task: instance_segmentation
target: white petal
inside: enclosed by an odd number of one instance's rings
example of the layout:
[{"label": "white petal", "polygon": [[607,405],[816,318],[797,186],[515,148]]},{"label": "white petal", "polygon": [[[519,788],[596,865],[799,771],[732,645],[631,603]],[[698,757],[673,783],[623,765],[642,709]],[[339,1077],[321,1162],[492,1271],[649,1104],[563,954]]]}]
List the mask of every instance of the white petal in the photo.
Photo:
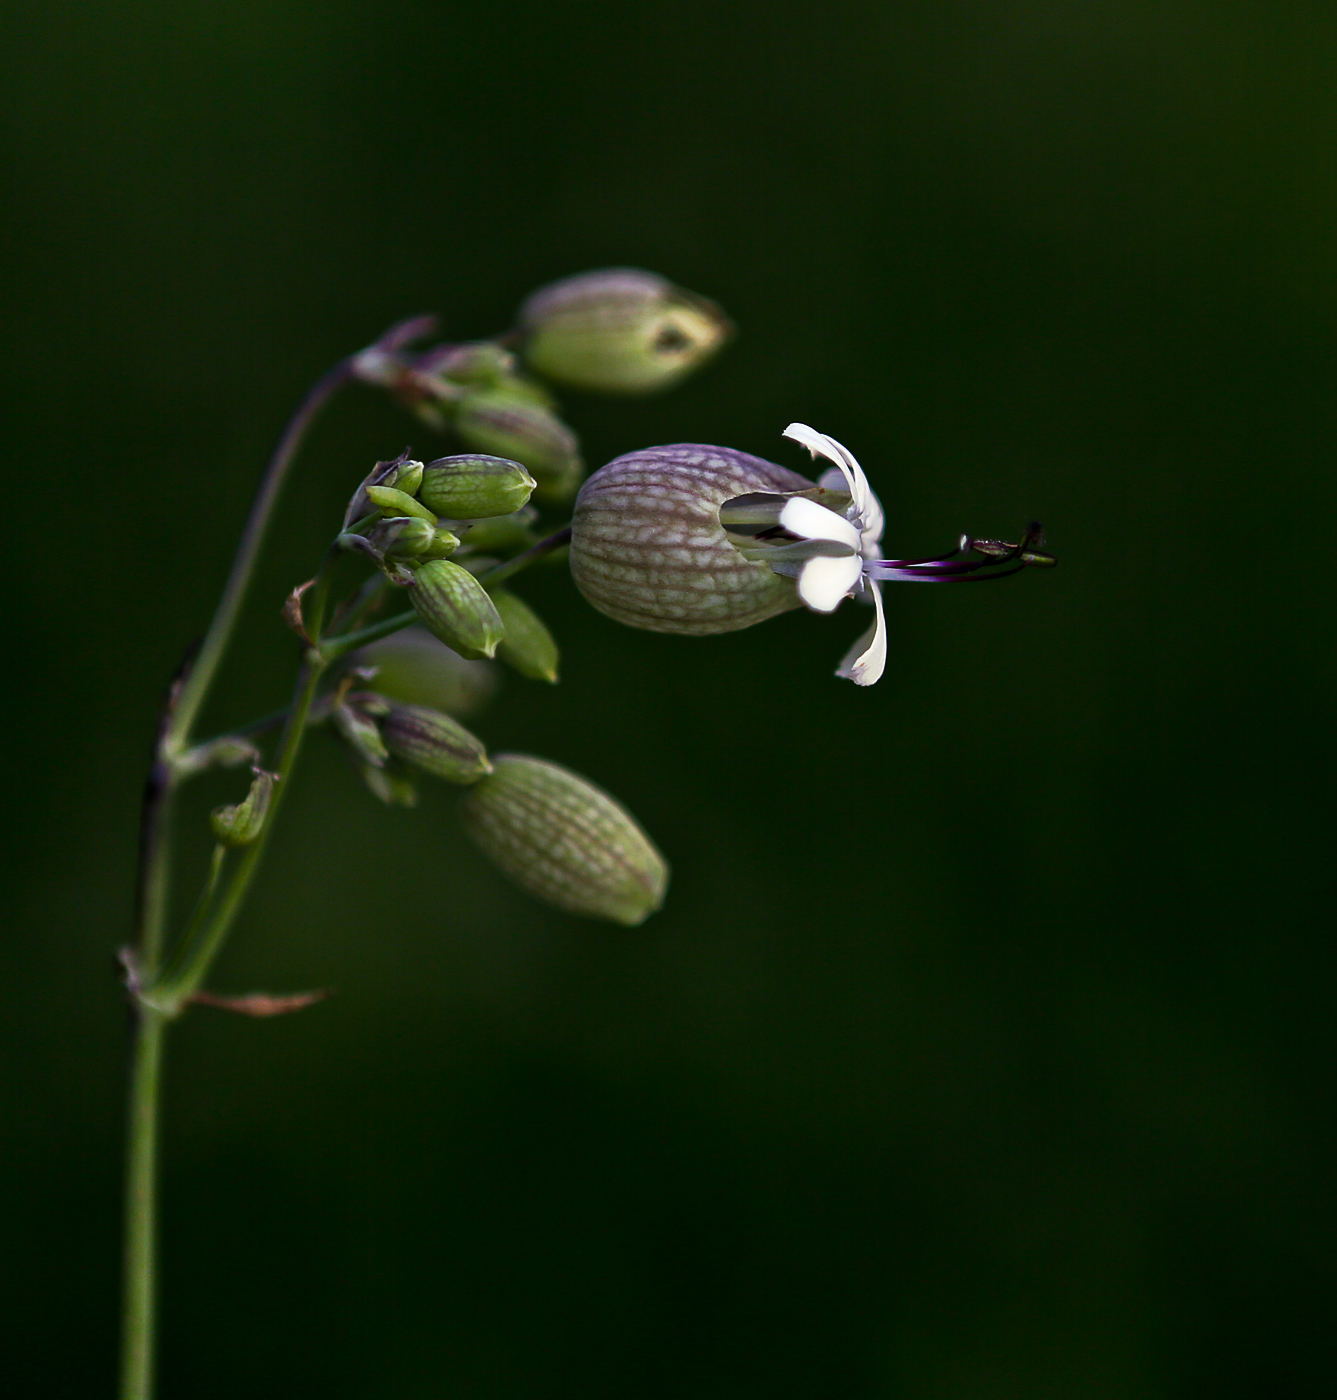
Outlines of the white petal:
[{"label": "white petal", "polygon": [[781,513],[779,522],[783,528],[804,539],[830,540],[847,545],[852,552],[858,553],[861,546],[860,530],[841,515],[804,497],[794,497],[786,503]]},{"label": "white petal", "polygon": [[801,599],[808,607],[821,612],[832,612],[860,579],[862,569],[861,562],[857,554],[837,558],[819,557],[809,560],[803,567],[798,580],[798,592]]},{"label": "white petal", "polygon": [[861,537],[862,551],[865,557],[869,559],[877,558],[881,552],[880,546],[884,527],[884,514],[879,499],[870,489],[868,493],[868,499],[866,511],[862,521]]},{"label": "white petal", "polygon": [[[877,682],[884,673],[887,649],[886,630],[883,605],[879,584],[871,580],[866,584],[872,594],[876,615],[875,623],[846,656],[836,674],[852,680],[860,686],[869,686]],[[862,648],[861,655],[854,654]]]},{"label": "white petal", "polygon": [[815,458],[820,457],[834,462],[845,476],[861,527],[868,525],[870,514],[875,512],[880,521],[881,510],[856,459],[842,444],[827,435],[819,433],[807,425],[799,423],[790,423],[783,435],[804,445]]}]

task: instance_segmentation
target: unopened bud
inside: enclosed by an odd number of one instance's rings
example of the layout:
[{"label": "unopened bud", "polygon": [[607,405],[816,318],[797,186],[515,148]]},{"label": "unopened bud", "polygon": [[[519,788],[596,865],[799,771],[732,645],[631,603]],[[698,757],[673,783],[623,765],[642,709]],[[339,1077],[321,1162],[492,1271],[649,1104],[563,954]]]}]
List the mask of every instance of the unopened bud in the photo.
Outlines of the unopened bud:
[{"label": "unopened bud", "polygon": [[419,706],[394,706],[382,723],[382,732],[387,748],[398,758],[427,773],[454,783],[466,784],[473,783],[493,769],[481,741],[448,715],[436,710]]},{"label": "unopened bud", "polygon": [[362,760],[376,767],[381,767],[388,756],[386,745],[374,720],[359,710],[347,704],[337,704],[333,711],[333,720],[342,737]]},{"label": "unopened bud", "polygon": [[527,678],[553,683],[558,679],[558,649],[554,638],[544,623],[521,598],[504,589],[493,589],[490,595],[504,625],[505,631],[496,656]]},{"label": "unopened bud", "polygon": [[578,442],[573,432],[550,409],[506,391],[488,391],[469,395],[458,408],[454,421],[455,430],[468,444],[482,452],[519,462],[530,470],[542,494],[573,489],[582,469]]},{"label": "unopened bud", "polygon": [[393,481],[384,483],[411,496],[416,496],[423,477],[424,467],[422,463],[413,459],[400,465]]},{"label": "unopened bud", "polygon": [[512,377],[516,367],[515,356],[494,341],[479,341],[443,346],[425,352],[416,359],[415,366],[420,372],[440,376],[458,384],[494,386]]},{"label": "unopened bud", "polygon": [[467,570],[449,560],[431,560],[416,570],[409,586],[410,598],[424,625],[433,635],[464,657],[474,659],[494,656],[505,627],[487,592]]},{"label": "unopened bud", "polygon": [[676,287],[660,276],[639,269],[611,268],[573,276],[537,291],[520,309],[520,327],[526,338],[522,354],[532,369],[557,383],[591,391],[618,394],[641,394],[667,388],[704,363],[724,344],[733,329],[728,319],[715,303]]},{"label": "unopened bud", "polygon": [[210,821],[215,838],[222,846],[239,847],[250,844],[260,835],[268,812],[277,776],[268,772],[257,770],[246,798],[241,803],[216,807],[211,814]]},{"label": "unopened bud", "polygon": [[458,717],[477,712],[491,697],[497,686],[497,667],[486,660],[467,661],[420,627],[410,627],[361,648],[351,659],[357,667],[376,670],[372,681],[378,693],[401,703],[429,706]]},{"label": "unopened bud", "polygon": [[431,543],[422,553],[420,557],[427,560],[449,557],[459,547],[460,538],[451,531],[443,527],[438,526],[433,532],[433,537]]},{"label": "unopened bud", "polygon": [[[420,472],[421,464],[411,460],[405,455],[398,458],[378,462],[360,484],[350,500],[344,516],[342,528],[345,532],[355,523],[374,513],[375,509],[368,496],[368,489],[373,486],[388,488],[397,488],[401,477],[407,482],[413,484],[415,469]],[[390,510],[389,515],[412,514],[419,513],[414,511]],[[413,492],[405,491],[410,497]]]},{"label": "unopened bud", "polygon": [[437,459],[425,468],[420,490],[421,501],[438,515],[457,520],[469,520],[509,515],[526,505],[537,484],[530,472],[518,462],[481,454],[468,454]]},{"label": "unopened bud", "polygon": [[432,525],[436,525],[436,516],[412,496],[397,488],[373,485],[366,488],[366,494],[372,505],[387,517],[411,516],[423,519]]},{"label": "unopened bud", "polygon": [[366,537],[369,543],[383,554],[394,559],[416,559],[428,552],[436,542],[437,531],[429,521],[416,516],[401,516],[384,520],[369,531]]},{"label": "unopened bud", "polygon": [[662,904],[669,877],[666,862],[628,812],[610,796],[580,776],[553,763],[529,756],[509,754],[496,757],[493,772],[471,789],[463,804],[467,827],[482,849],[510,878],[533,895],[570,912],[631,925],[639,924]]}]

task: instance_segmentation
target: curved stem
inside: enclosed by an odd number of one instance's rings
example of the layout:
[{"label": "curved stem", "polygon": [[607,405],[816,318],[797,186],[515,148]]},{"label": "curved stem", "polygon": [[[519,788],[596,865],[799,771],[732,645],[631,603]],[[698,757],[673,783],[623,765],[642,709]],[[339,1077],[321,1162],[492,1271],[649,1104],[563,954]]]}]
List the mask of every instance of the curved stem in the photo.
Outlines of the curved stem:
[{"label": "curved stem", "polygon": [[354,377],[354,365],[351,357],[340,362],[317,381],[290,420],[272,456],[243,531],[226,584],[191,673],[184,684],[163,742],[168,757],[184,746],[226,648],[257,559],[262,541],[283,483],[298,446],[309,426],[337,389]]},{"label": "curved stem", "polygon": [[[187,745],[190,731],[222,658],[255,567],[262,541],[284,480],[306,430],[337,389],[355,375],[352,359],[338,363],[315,383],[287,425],[270,460],[241,537],[229,577],[193,667],[173,684],[162,716],[143,799],[135,923],[135,979],[144,983],[157,975],[162,957],[169,892],[169,829],[175,779],[171,760]],[[120,1400],[151,1400],[156,1323],[157,1162],[163,1041],[167,1019],[161,1011],[135,997],[136,1022],[129,1095],[125,1192]],[[294,732],[290,720],[289,767],[300,742],[301,725]]]}]

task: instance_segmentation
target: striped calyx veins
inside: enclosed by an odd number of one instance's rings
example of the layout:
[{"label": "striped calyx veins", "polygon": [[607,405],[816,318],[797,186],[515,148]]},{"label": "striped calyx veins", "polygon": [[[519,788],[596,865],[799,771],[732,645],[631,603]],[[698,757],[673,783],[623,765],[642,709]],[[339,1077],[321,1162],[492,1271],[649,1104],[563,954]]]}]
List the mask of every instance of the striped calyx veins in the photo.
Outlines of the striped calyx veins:
[{"label": "striped calyx veins", "polygon": [[613,460],[589,478],[580,491],[573,515],[570,565],[577,587],[594,607],[617,621],[640,628],[684,635],[706,635],[743,629],[800,605],[794,579],[738,548],[721,522],[720,511],[727,503],[759,493],[784,496],[818,490],[811,481],[781,466],[737,450],[699,444],[678,444],[638,450]]}]

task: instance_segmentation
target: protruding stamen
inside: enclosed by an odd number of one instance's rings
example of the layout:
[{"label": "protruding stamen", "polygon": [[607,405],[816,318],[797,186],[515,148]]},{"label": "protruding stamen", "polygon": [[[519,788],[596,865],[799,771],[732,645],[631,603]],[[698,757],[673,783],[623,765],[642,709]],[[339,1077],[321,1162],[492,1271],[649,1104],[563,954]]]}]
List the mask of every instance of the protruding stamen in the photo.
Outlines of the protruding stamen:
[{"label": "protruding stamen", "polygon": [[[982,582],[1009,576],[1027,567],[1054,567],[1058,563],[1054,557],[1037,549],[1043,542],[1043,533],[1039,522],[1029,525],[1020,543],[976,539],[963,535],[957,548],[937,558],[872,561],[865,565],[865,573],[872,579],[895,581],[953,582]],[[957,559],[964,551],[972,551],[984,557],[976,559]]]}]

